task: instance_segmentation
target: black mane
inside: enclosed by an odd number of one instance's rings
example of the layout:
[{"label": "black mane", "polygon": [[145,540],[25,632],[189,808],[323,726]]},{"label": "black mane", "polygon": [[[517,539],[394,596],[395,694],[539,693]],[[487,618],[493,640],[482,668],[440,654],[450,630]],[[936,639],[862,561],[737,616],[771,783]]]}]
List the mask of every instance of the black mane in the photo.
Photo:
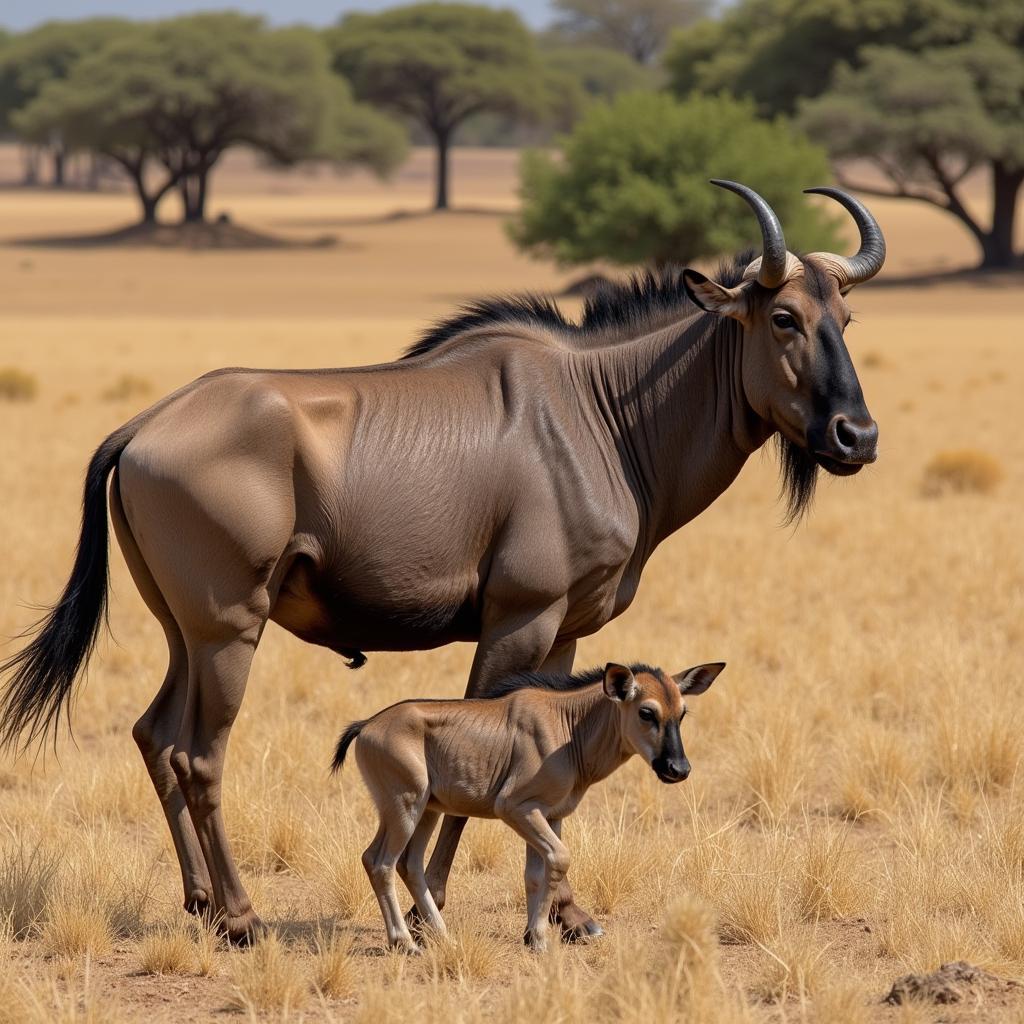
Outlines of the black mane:
[{"label": "black mane", "polygon": [[[551,297],[529,294],[481,299],[464,305],[456,314],[437,323],[421,336],[401,357],[410,358],[429,352],[463,332],[475,328],[510,324],[546,327],[579,337],[600,331],[642,326],[652,315],[671,310],[696,310],[685,291],[681,267],[671,267],[658,271],[646,270],[634,274],[622,282],[604,284],[586,301],[579,324],[566,319]],[[745,269],[757,253],[747,251],[724,261],[717,271],[716,280],[728,288],[740,283]]]},{"label": "black mane", "polygon": [[[676,266],[657,271],[639,271],[622,282],[605,284],[585,302],[579,323],[567,320],[551,297],[527,294],[479,300],[466,305],[456,314],[435,324],[402,356],[403,360],[427,353],[463,332],[478,327],[509,325],[543,326],[580,340],[604,332],[635,328],[642,330],[646,321],[663,312],[677,310],[681,315],[697,310],[686,294],[681,267]],[[812,455],[780,434],[775,439],[780,463],[780,496],[786,503],[784,522],[788,525],[800,521],[813,502],[819,470]],[[745,269],[758,253],[748,250],[722,261],[714,277],[724,287],[734,287],[742,281]],[[524,684],[559,689],[570,689],[597,681],[585,674],[565,677],[538,676],[543,682],[514,682],[531,677],[515,677],[500,684],[505,693]],[[812,264],[805,264],[816,281],[815,269]],[[571,680],[583,680],[574,685]]]},{"label": "black mane", "polygon": [[[564,673],[525,672],[511,675],[499,680],[478,696],[489,699],[501,697],[519,690],[529,688],[561,692],[573,691],[589,686],[602,680],[606,669],[602,667],[596,667],[571,674]],[[661,671],[645,663],[634,663],[629,666],[634,675],[642,672],[656,675]]]}]

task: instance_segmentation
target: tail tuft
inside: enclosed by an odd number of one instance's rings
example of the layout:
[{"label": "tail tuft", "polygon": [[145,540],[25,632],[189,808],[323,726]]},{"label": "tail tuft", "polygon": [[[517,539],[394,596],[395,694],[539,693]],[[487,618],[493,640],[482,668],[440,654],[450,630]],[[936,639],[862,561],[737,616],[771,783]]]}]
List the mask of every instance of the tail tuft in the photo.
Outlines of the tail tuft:
[{"label": "tail tuft", "polygon": [[107,477],[131,436],[124,428],[112,435],[97,449],[88,467],[84,489],[81,533],[72,573],[58,602],[30,632],[32,640],[20,651],[0,666],[0,675],[12,673],[0,701],[0,747],[17,748],[22,742],[25,747],[57,730],[62,713],[68,714],[74,683],[85,666],[96,643],[101,626],[106,622],[108,569]]},{"label": "tail tuft", "polygon": [[342,656],[347,659],[347,668],[354,670],[359,669],[365,665],[367,661],[366,655],[357,649],[352,648],[350,649],[342,649],[338,651]]},{"label": "tail tuft", "polygon": [[351,722],[341,735],[332,764],[332,773],[336,773],[341,770],[349,747],[365,726],[370,719]]}]

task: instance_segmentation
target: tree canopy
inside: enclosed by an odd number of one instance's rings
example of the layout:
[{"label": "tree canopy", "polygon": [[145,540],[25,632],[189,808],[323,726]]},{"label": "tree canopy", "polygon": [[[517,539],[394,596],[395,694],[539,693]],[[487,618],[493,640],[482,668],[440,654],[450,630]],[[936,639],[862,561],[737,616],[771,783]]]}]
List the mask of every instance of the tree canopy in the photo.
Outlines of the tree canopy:
[{"label": "tree canopy", "polygon": [[[930,48],[916,54],[882,46],[864,51],[860,68],[840,67],[832,90],[804,105],[802,123],[811,134],[822,141],[840,161],[839,174],[845,184],[868,194],[909,198],[928,203],[959,218],[979,245],[983,267],[1010,267],[1018,260],[1013,247],[1015,214],[1024,174],[1024,49],[987,33],[955,46]],[[963,183],[969,174],[985,168],[992,192],[989,217],[983,222],[972,213],[963,196]],[[844,157],[866,159],[880,175],[880,185],[842,163]]]},{"label": "tree canopy", "polygon": [[604,259],[626,264],[649,262],[660,265],[718,255],[757,242],[757,227],[743,203],[707,182],[709,177],[731,178],[751,185],[769,201],[782,220],[790,247],[836,247],[833,221],[803,196],[800,185],[825,183],[829,178],[825,154],[784,120],[759,121],[751,103],[723,97],[694,96],[682,102],[664,94],[632,93],[593,107],[565,140],[558,159],[537,150],[524,154],[522,172],[522,209],[509,228],[515,243],[530,252],[552,256],[564,265]]},{"label": "tree canopy", "polygon": [[[675,93],[722,90],[754,101],[762,114],[800,112],[802,126],[831,150],[842,182],[870,194],[910,198],[931,203],[957,217],[978,241],[984,266],[1008,266],[1015,262],[1012,244],[1016,204],[1024,174],[1024,6],[1017,0],[861,0],[741,0],[718,20],[708,20],[675,37],[664,61]],[[991,215],[983,224],[968,209],[961,193],[965,177],[984,167],[991,186]],[[853,176],[848,163],[857,158],[869,160],[882,180]]]},{"label": "tree canopy", "polygon": [[570,37],[618,50],[640,64],[649,64],[659,54],[672,31],[698,21],[711,7],[709,0],[554,0],[552,5],[556,13],[556,30]]},{"label": "tree canopy", "polygon": [[885,45],[916,52],[930,46],[960,43],[980,31],[1001,32],[1021,19],[1019,0],[858,0],[741,0],[717,19],[708,19],[674,36],[664,58],[672,89],[682,96],[692,91],[729,93],[753,98],[762,114],[794,113],[801,98],[815,97],[829,87],[838,64],[859,65],[861,49],[869,45]]},{"label": "tree canopy", "polygon": [[[49,82],[65,80],[83,56],[100,48],[114,36],[129,29],[130,23],[116,18],[93,18],[74,22],[49,22],[23,33],[7,37],[0,51],[0,133],[11,131],[13,114],[31,103]],[[59,132],[55,131],[34,141],[51,149],[53,160],[52,184],[59,185],[63,183],[66,148]]]},{"label": "tree canopy", "polygon": [[421,3],[373,14],[351,14],[327,34],[336,69],[352,82],[358,98],[392,109],[430,132],[437,150],[436,209],[448,206],[448,153],[456,131],[468,118],[485,111],[513,114],[540,113],[544,105],[544,85],[533,37],[513,12],[460,3]]},{"label": "tree canopy", "polygon": [[[66,78],[49,81],[26,107],[11,117],[22,138],[41,138],[58,131],[69,146],[103,153],[119,163],[135,183],[146,219],[154,219],[159,199],[175,186],[181,190],[187,220],[204,218],[210,171],[228,148],[244,144],[285,165],[308,159],[360,160],[383,172],[403,154],[404,138],[402,130],[375,112],[354,103],[344,82],[332,73],[326,48],[314,32],[298,29],[269,31],[260,19],[231,13],[197,15],[130,27],[76,63]],[[152,181],[157,166],[161,177]]]}]

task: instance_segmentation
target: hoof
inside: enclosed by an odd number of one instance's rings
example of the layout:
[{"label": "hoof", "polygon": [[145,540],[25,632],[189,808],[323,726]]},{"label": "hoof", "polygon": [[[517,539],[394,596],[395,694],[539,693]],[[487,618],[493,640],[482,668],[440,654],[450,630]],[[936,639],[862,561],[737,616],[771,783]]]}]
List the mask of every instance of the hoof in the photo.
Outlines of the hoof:
[{"label": "hoof", "polygon": [[547,951],[548,945],[546,935],[540,935],[529,929],[524,934],[523,938],[524,944],[530,948],[532,952],[542,953]]},{"label": "hoof", "polygon": [[252,946],[267,933],[267,927],[255,912],[251,910],[242,915],[230,917],[221,917],[217,923],[218,930],[228,941],[232,945],[242,948]]},{"label": "hoof", "polygon": [[389,943],[389,947],[391,951],[409,956],[417,956],[421,955],[423,951],[422,947],[414,941],[405,942],[400,940],[400,941]]},{"label": "hoof", "polygon": [[208,892],[202,889],[194,889],[187,894],[184,901],[184,908],[186,912],[199,918],[208,919],[210,916],[211,902]]},{"label": "hoof", "polygon": [[564,921],[560,921],[562,941],[569,944],[593,942],[603,936],[604,932],[600,925],[592,919],[589,918],[572,926],[567,925]]}]

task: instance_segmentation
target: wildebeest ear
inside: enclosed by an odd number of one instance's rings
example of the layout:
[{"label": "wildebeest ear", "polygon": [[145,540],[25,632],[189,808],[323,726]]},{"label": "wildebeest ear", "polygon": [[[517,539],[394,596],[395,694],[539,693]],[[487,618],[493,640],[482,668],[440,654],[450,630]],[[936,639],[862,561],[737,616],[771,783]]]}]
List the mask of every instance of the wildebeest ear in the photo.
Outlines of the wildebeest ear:
[{"label": "wildebeest ear", "polygon": [[733,288],[726,288],[697,271],[687,268],[683,272],[684,287],[689,298],[701,309],[721,315],[739,319],[747,314],[747,299],[745,286],[741,284]]},{"label": "wildebeest ear", "polygon": [[690,668],[673,676],[683,696],[699,695],[707,691],[715,679],[725,667],[725,663],[707,663]]},{"label": "wildebeest ear", "polygon": [[617,702],[625,702],[630,700],[636,695],[637,685],[633,673],[628,667],[613,663],[608,663],[605,668],[603,686],[606,696],[610,699]]}]

